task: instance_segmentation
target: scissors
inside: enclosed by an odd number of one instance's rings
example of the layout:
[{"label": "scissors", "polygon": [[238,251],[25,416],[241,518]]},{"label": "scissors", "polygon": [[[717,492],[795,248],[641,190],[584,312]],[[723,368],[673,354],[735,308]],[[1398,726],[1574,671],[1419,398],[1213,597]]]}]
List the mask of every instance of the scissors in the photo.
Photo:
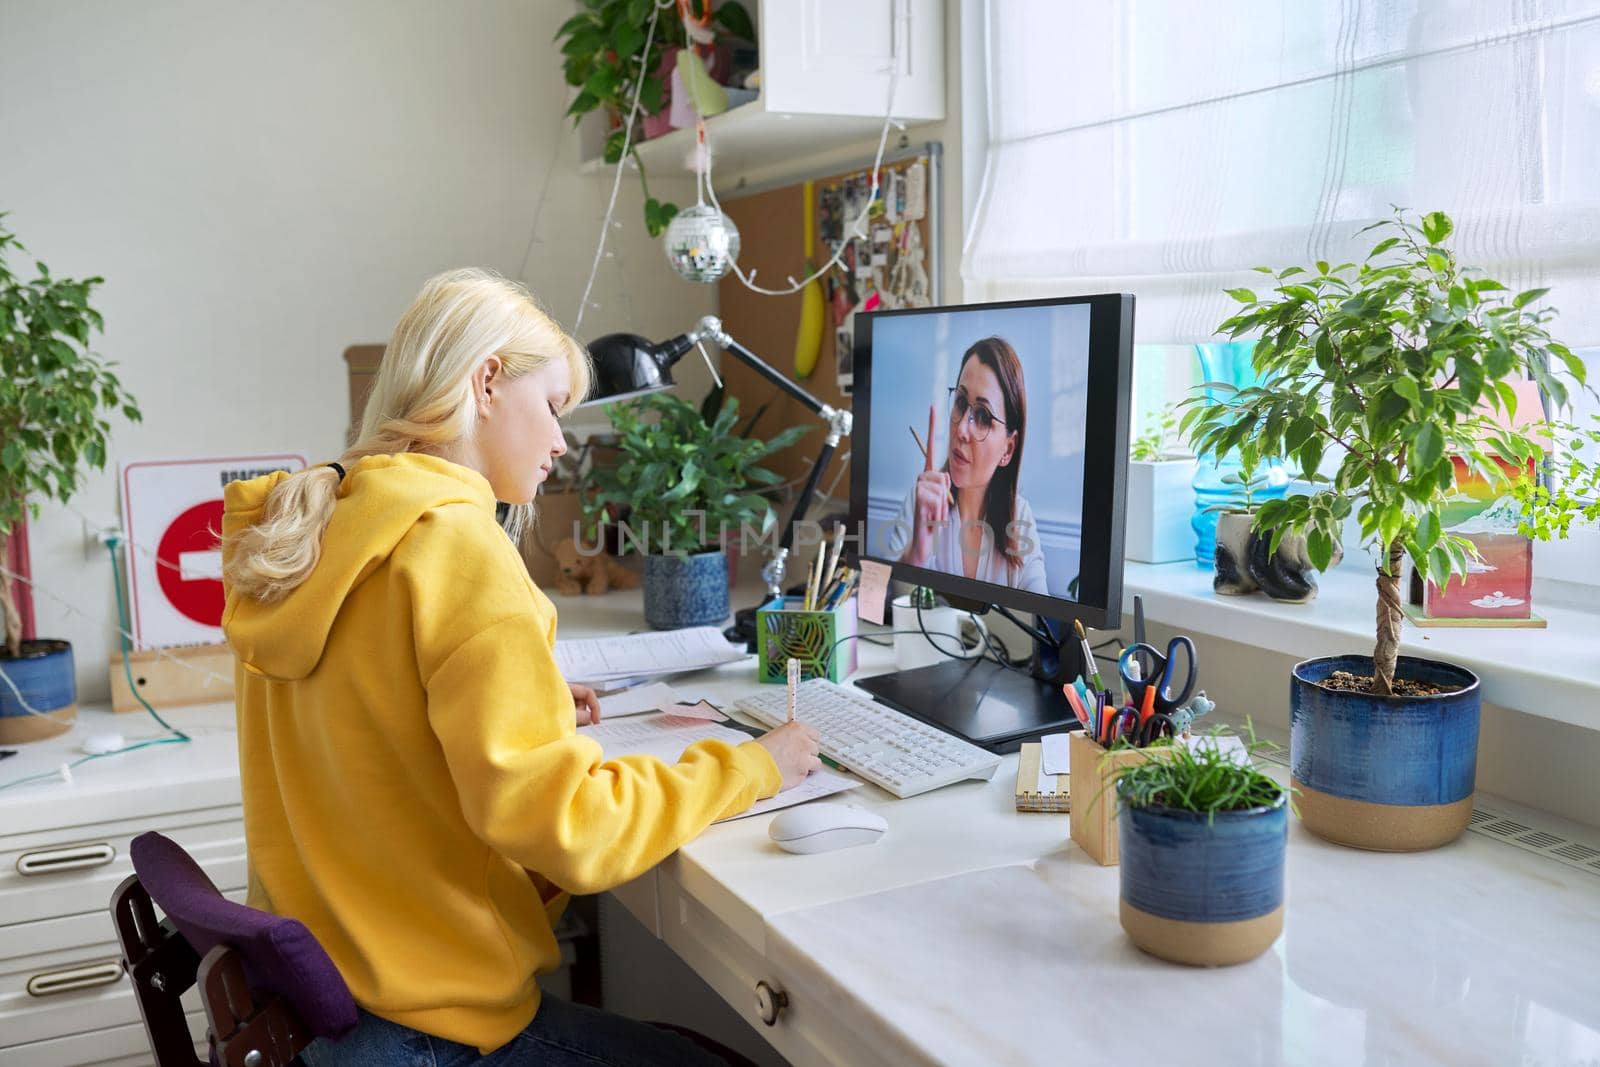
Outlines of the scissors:
[{"label": "scissors", "polygon": [[1125,707],[1118,711],[1112,721],[1110,741],[1122,739],[1137,747],[1144,748],[1161,737],[1172,738],[1179,732],[1174,718],[1164,713],[1155,713],[1141,721],[1138,711],[1131,707]]},{"label": "scissors", "polygon": [[[1148,644],[1136,643],[1125,648],[1119,657],[1119,673],[1135,707],[1143,707],[1148,701],[1154,711],[1169,715],[1190,700],[1197,680],[1197,658],[1194,644],[1188,637],[1180,635],[1171,639],[1164,655]],[[1185,660],[1187,671],[1181,691],[1174,691],[1173,686],[1180,649],[1186,653]],[[1147,692],[1154,687],[1153,697],[1147,697]]]}]

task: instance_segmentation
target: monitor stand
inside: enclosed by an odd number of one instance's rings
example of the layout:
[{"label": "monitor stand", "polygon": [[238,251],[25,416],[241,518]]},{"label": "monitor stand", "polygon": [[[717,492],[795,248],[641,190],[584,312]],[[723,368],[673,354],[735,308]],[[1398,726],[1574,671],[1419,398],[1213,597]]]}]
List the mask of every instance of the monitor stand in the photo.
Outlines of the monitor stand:
[{"label": "monitor stand", "polygon": [[952,659],[930,666],[854,680],[855,684],[897,710],[996,753],[1015,752],[1025,740],[1036,740],[1042,734],[1059,732],[1080,727],[1057,681],[1044,681],[1024,670],[1007,668],[987,659]]}]

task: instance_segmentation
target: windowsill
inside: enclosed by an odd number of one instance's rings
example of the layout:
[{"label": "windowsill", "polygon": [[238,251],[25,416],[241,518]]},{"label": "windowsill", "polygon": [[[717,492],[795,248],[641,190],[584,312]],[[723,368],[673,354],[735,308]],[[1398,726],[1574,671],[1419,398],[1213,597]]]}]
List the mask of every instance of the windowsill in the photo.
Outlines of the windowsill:
[{"label": "windowsill", "polygon": [[[1129,561],[1125,564],[1123,610],[1125,622],[1131,615],[1133,594],[1142,595],[1148,619],[1301,658],[1353,653],[1371,655],[1376,598],[1373,578],[1358,561],[1347,562],[1321,577],[1319,597],[1307,605],[1274,602],[1261,593],[1240,598],[1214,594],[1211,573],[1188,562],[1156,565]],[[1402,627],[1401,654],[1449,661],[1472,670],[1480,677],[1484,702],[1565,723],[1600,731],[1600,614],[1557,604],[1541,604],[1536,597],[1533,611],[1549,623],[1545,629],[1418,628],[1407,620]]]}]

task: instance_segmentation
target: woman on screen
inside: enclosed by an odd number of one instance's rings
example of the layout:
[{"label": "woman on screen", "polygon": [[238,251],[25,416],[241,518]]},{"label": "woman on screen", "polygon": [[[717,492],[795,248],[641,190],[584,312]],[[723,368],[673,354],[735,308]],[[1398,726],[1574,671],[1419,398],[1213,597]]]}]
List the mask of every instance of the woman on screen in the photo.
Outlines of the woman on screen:
[{"label": "woman on screen", "polygon": [[956,386],[950,388],[948,449],[943,467],[935,469],[936,410],[930,405],[925,464],[890,531],[890,548],[905,563],[1041,594],[1048,594],[1044,560],[1032,509],[1017,490],[1025,436],[1026,396],[1022,365],[1013,347],[1001,337],[988,337],[973,344],[963,355]]}]

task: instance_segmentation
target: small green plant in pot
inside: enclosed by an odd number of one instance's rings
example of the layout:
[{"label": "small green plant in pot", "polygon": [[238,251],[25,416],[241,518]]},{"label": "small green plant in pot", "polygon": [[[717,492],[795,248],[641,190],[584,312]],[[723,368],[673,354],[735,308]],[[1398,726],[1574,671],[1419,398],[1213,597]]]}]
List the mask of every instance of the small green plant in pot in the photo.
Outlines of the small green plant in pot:
[{"label": "small green plant in pot", "polygon": [[[1459,265],[1445,243],[1453,228],[1449,217],[1435,211],[1414,222],[1400,213],[1370,228],[1382,231],[1364,263],[1263,270],[1273,287],[1262,296],[1249,289],[1229,290],[1243,307],[1219,327],[1229,337],[1259,336],[1252,359],[1271,385],[1232,391],[1219,403],[1187,410],[1181,426],[1198,450],[1238,449],[1247,469],[1265,458],[1292,462],[1313,491],[1262,504],[1255,529],[1269,531],[1272,550],[1288,534],[1303,534],[1309,560],[1319,571],[1331,564],[1345,519],[1353,515],[1375,560],[1376,640],[1371,656],[1332,656],[1297,664],[1291,684],[1291,762],[1302,818],[1313,833],[1359,847],[1399,851],[1433,847],[1458,837],[1470,820],[1479,720],[1478,678],[1457,665],[1399,656],[1403,564],[1441,585],[1468,572],[1474,548],[1442,527],[1441,512],[1458,494],[1456,461],[1510,498],[1544,460],[1554,429],[1543,420],[1509,428],[1517,400],[1511,382],[1531,377],[1558,408],[1568,394],[1552,363],[1582,386],[1585,366],[1547,331],[1555,311],[1537,306],[1542,288],[1511,295],[1502,284]],[[1325,456],[1335,460],[1333,474],[1323,474]]]},{"label": "small green plant in pot", "polygon": [[1193,482],[1196,460],[1186,453],[1176,433],[1178,417],[1175,405],[1168,405],[1145,415],[1145,431],[1136,437],[1130,449],[1125,517],[1125,558],[1150,563],[1176,562],[1192,556],[1192,540],[1188,523],[1194,504]]},{"label": "small green plant in pot", "polygon": [[[37,277],[27,282],[15,275],[7,260],[10,254],[25,251],[0,216],[0,544],[32,513],[37,519],[41,498],[67,502],[78,488],[85,468],[103,469],[110,425],[102,415],[117,412],[136,422],[140,412],[108,365],[89,349],[91,333],[103,328],[102,316],[89,305],[100,277],[77,280],[53,276],[43,263],[36,263]],[[0,662],[0,743],[26,742],[52,736],[68,730],[77,709],[72,645],[62,639],[24,640],[12,581],[0,576],[0,608],[5,636]]]},{"label": "small green plant in pot", "polygon": [[582,501],[585,518],[597,545],[600,531],[615,512],[626,510],[619,532],[622,552],[639,551],[645,555],[644,606],[647,622],[659,629],[719,623],[729,615],[728,569],[723,547],[729,540],[764,535],[776,520],[765,492],[782,482],[781,476],[759,464],[766,457],[797,442],[811,427],[792,427],[763,442],[734,433],[739,401],[731,397],[703,410],[669,394],[656,394],[612,406],[608,413],[618,438],[618,455],[613,466],[596,471]]},{"label": "small green plant in pot", "polygon": [[[1121,883],[1119,913],[1124,932],[1143,950],[1164,959],[1187,964],[1216,966],[1245,962],[1267,950],[1283,930],[1288,791],[1266,775],[1220,746],[1218,730],[1192,744],[1174,744],[1164,758],[1145,760],[1122,769],[1116,778]],[[1257,747],[1252,734],[1246,753]],[[1116,747],[1104,759],[1115,760]]]}]

